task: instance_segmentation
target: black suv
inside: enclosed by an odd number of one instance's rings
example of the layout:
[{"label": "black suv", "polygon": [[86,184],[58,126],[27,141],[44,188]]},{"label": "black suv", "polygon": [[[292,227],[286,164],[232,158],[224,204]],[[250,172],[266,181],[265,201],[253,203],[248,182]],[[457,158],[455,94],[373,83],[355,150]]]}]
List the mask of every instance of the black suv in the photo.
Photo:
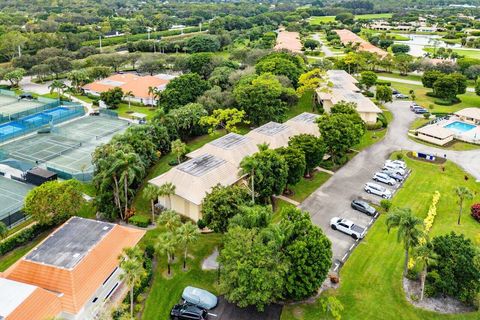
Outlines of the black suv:
[{"label": "black suv", "polygon": [[204,309],[194,305],[190,304],[176,304],[172,309],[170,314],[170,318],[174,320],[208,320],[208,312]]},{"label": "black suv", "polygon": [[374,215],[378,212],[374,208],[364,201],[360,200],[353,200],[351,203],[351,207],[356,210],[366,214],[369,216],[376,216]]}]

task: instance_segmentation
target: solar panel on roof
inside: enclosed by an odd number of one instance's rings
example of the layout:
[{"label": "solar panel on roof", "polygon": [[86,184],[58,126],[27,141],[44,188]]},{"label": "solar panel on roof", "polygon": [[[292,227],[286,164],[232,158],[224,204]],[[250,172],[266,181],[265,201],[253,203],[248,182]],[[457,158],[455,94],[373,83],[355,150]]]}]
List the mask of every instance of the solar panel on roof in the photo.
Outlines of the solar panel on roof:
[{"label": "solar panel on roof", "polygon": [[203,155],[190,160],[178,166],[177,169],[194,176],[202,176],[213,169],[218,167],[225,163],[226,161],[209,154]]},{"label": "solar panel on roof", "polygon": [[124,82],[118,81],[107,79],[105,79],[98,82],[98,83],[106,85],[115,86],[121,86],[126,83]]},{"label": "solar panel on roof", "polygon": [[310,113],[305,112],[303,113],[298,115],[291,119],[291,121],[307,123],[315,123],[317,118],[319,117],[318,115]]},{"label": "solar panel on roof", "polygon": [[265,135],[272,136],[277,134],[289,128],[288,127],[288,126],[278,123],[274,122],[270,122],[254,130],[256,132],[261,133]]},{"label": "solar panel on roof", "polygon": [[247,137],[234,133],[230,133],[220,138],[215,140],[210,143],[212,145],[226,150],[230,150],[236,148],[236,147],[245,143],[249,140]]},{"label": "solar panel on roof", "polygon": [[105,235],[113,229],[114,225],[110,223],[76,217],[73,217],[36,248],[26,256],[26,260],[68,269],[74,268]]}]

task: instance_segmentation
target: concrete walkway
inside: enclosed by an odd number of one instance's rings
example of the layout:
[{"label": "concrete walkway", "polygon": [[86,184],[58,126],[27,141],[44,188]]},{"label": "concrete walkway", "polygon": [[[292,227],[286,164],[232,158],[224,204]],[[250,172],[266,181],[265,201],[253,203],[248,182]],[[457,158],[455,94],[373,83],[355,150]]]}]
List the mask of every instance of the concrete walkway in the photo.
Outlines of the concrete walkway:
[{"label": "concrete walkway", "polygon": [[330,49],[321,39],[318,33],[314,33],[316,34],[313,34],[312,38],[317,41],[321,44],[321,49],[322,51],[325,55],[325,57],[331,57],[335,55]]},{"label": "concrete walkway", "polygon": [[[414,85],[423,86],[422,82],[420,81],[405,79],[382,76],[379,76],[378,79],[388,81],[396,82]],[[475,92],[475,89],[472,87],[467,87],[467,92]]]}]

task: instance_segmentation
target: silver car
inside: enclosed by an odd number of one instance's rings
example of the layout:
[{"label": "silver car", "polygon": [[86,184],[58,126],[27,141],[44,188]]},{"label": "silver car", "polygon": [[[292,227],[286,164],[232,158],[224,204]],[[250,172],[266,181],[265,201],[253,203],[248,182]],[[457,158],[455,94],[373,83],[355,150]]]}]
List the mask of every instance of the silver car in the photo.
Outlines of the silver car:
[{"label": "silver car", "polygon": [[376,172],[372,178],[375,181],[379,182],[393,186],[396,184],[396,180],[391,177],[385,173],[381,172]]},{"label": "silver car", "polygon": [[366,183],[364,189],[367,193],[376,195],[381,197],[385,199],[390,199],[392,196],[392,192],[384,187],[380,185],[373,183],[369,183]]}]

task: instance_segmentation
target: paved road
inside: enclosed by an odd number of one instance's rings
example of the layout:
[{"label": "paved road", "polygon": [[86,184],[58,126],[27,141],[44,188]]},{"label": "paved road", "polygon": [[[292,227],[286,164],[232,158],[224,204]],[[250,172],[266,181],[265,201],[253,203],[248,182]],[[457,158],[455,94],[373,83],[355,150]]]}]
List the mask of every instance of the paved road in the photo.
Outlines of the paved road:
[{"label": "paved road", "polygon": [[321,49],[322,51],[325,55],[325,57],[331,57],[335,55],[321,39],[318,33],[314,33],[316,34],[313,34],[312,38],[317,41],[321,44]]},{"label": "paved road", "polygon": [[404,101],[395,101],[387,105],[394,115],[394,120],[389,124],[388,132],[383,140],[362,151],[337,172],[324,184],[312,194],[301,204],[300,208],[310,212],[314,223],[322,228],[326,234],[332,241],[334,259],[341,260],[355,241],[348,236],[335,231],[330,228],[330,219],[338,215],[351,220],[360,225],[367,226],[372,219],[349,208],[351,200],[361,197],[371,201],[373,196],[367,195],[363,190],[364,184],[370,180],[374,172],[380,170],[384,162],[394,150],[406,150],[419,151],[442,156],[446,153],[448,159],[452,160],[478,179],[480,179],[480,150],[466,151],[461,152],[445,150],[419,144],[407,138],[409,124],[417,117],[409,109],[410,102]]},{"label": "paved road", "polygon": [[[379,76],[378,79],[383,80],[402,83],[408,84],[422,86],[423,88],[423,85],[421,81],[418,81],[406,79],[396,78],[383,76]],[[475,92],[475,89],[472,87],[467,87],[467,92]]]}]

